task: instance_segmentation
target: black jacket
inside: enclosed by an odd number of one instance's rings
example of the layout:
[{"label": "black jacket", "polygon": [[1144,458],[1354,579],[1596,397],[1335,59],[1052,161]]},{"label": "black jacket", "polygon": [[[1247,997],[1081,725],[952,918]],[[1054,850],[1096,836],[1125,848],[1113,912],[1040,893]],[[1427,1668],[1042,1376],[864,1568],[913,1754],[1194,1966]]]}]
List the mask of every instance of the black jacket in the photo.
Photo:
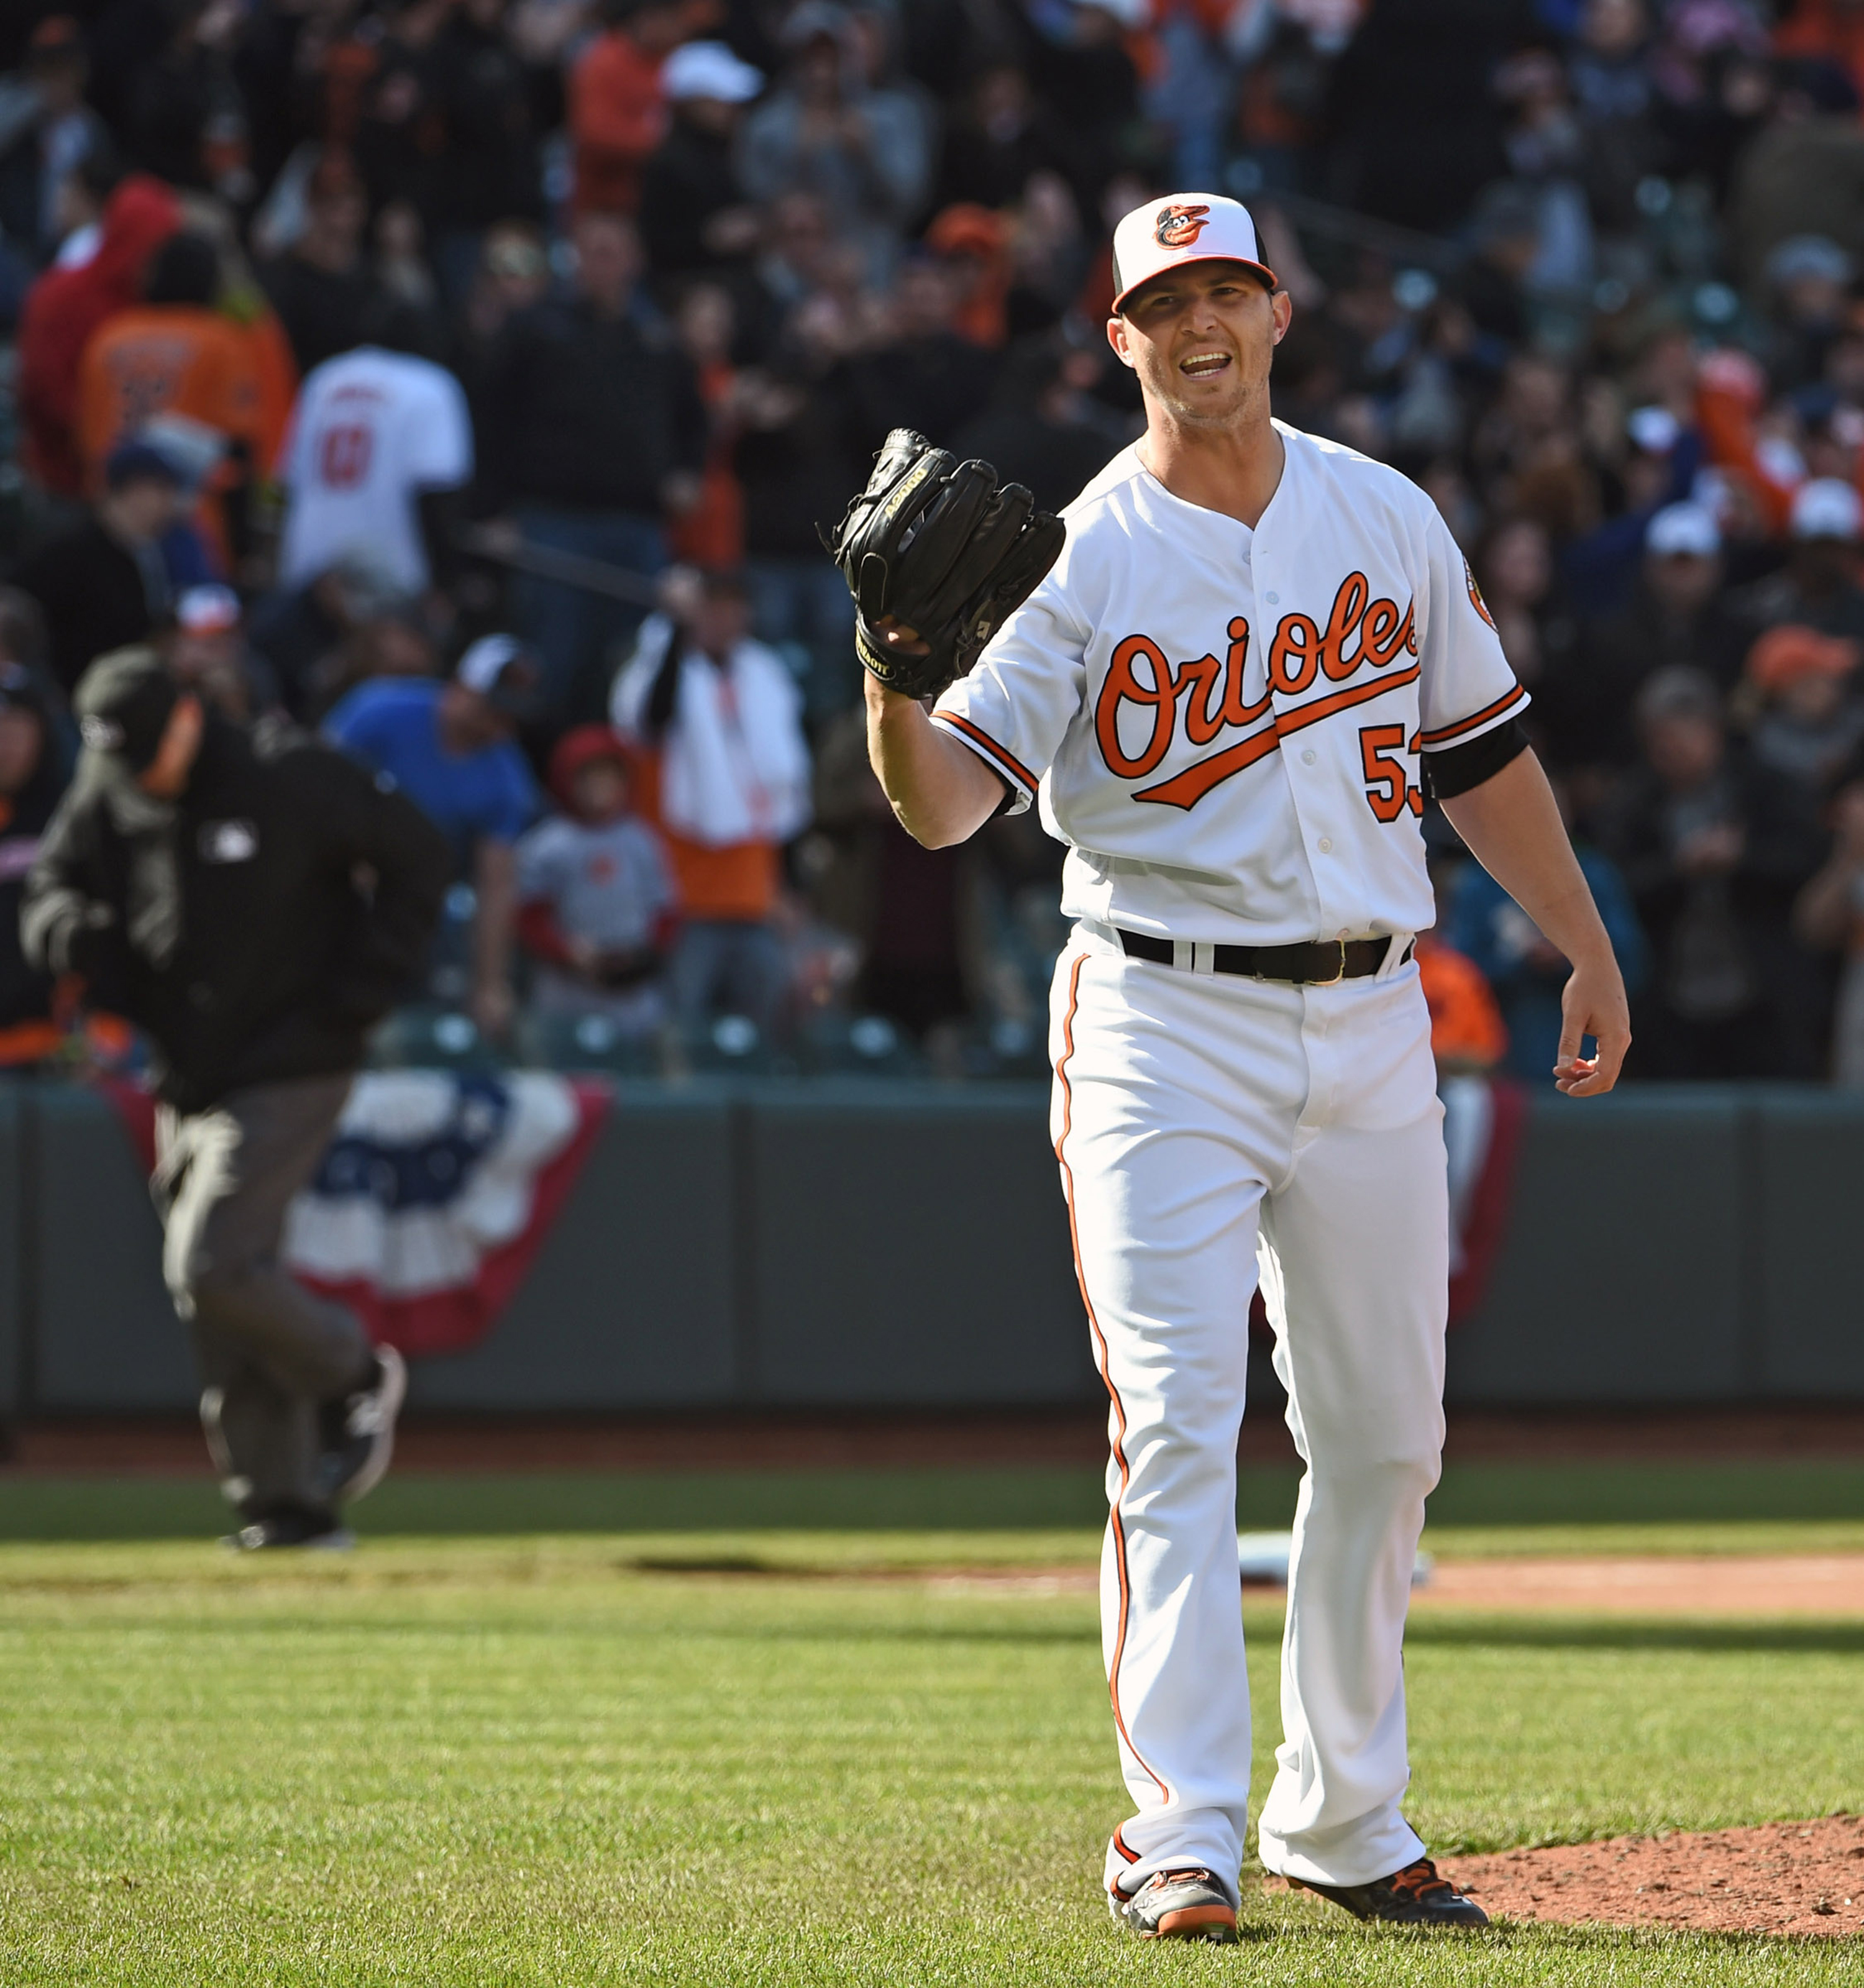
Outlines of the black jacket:
[{"label": "black jacket", "polygon": [[746,203],[738,181],[731,139],[702,130],[676,110],[667,136],[644,165],[638,223],[650,265],[658,279],[712,268],[734,259],[721,257],[706,248],[703,238],[705,227],[719,211]]},{"label": "black jacket", "polygon": [[343,273],[331,273],[289,252],[259,266],[257,276],[285,331],[300,374],[364,342],[380,296],[372,276],[364,264]]},{"label": "black jacket", "polygon": [[151,546],[141,561],[91,515],[49,535],[29,551],[12,573],[13,582],[38,602],[44,614],[49,637],[51,673],[68,695],[96,656],[145,638],[169,609],[166,580],[159,551]]},{"label": "black jacket", "polygon": [[1001,397],[996,404],[959,430],[950,446],[961,460],[976,458],[990,464],[1002,483],[1020,482],[1030,489],[1038,508],[1056,512],[1073,501],[1125,443],[1119,438],[1087,423],[1054,421],[1044,418],[1033,404],[1007,404]]},{"label": "black jacket", "polygon": [[431,236],[448,228],[481,230],[501,220],[543,218],[540,174],[526,69],[503,28],[489,29],[476,25],[463,11],[453,14],[433,44],[428,78],[444,138],[433,157],[421,205]]},{"label": "black jacket", "polygon": [[365,1030],[413,986],[422,969],[452,866],[446,840],[410,801],[345,756],[280,725],[263,724],[249,734],[211,716],[186,793],[172,806],[149,801],[86,750],[29,877],[21,926],[27,958],[42,969],[83,975],[92,1002],[142,1026],[155,1043],[158,1094],[182,1111],[199,1111],[244,1086],[349,1070],[360,1064]]},{"label": "black jacket", "polygon": [[864,451],[878,450],[892,428],[904,426],[915,429],[938,446],[948,448],[958,431],[990,404],[996,382],[997,357],[949,332],[904,341],[866,354],[850,363],[852,409]]},{"label": "black jacket", "polygon": [[800,400],[791,417],[774,428],[745,425],[734,441],[732,461],[743,489],[744,549],[752,558],[820,559],[818,525],[833,526],[864,482],[871,459],[857,438],[848,412],[846,369],[838,367],[822,380],[797,378],[784,382],[800,389]]},{"label": "black jacket", "polygon": [[1634,705],[1643,684],[1660,668],[1682,664],[1707,672],[1725,692],[1739,678],[1744,654],[1743,633],[1720,600],[1713,600],[1693,615],[1679,618],[1667,614],[1642,583],[1624,610],[1586,630],[1571,653],[1549,669],[1544,682],[1534,687],[1542,725],[1559,763],[1633,765],[1638,756]]},{"label": "black jacket", "polygon": [[11,796],[0,796],[0,1031],[50,1017],[52,1006],[53,978],[28,962],[19,939],[19,912],[29,871],[69,777],[69,762],[63,762],[48,715],[38,765],[22,790]]},{"label": "black jacket", "polygon": [[552,298],[524,313],[508,326],[488,360],[475,414],[485,484],[499,503],[516,500],[658,517],[661,485],[671,471],[701,468],[707,443],[707,420],[690,365],[660,327],[644,328],[630,317],[605,318],[579,299]]},{"label": "black jacket", "polygon": [[[1810,798],[1781,774],[1732,749],[1723,769],[1728,819],[1742,828],[1744,853],[1727,877],[1737,914],[1758,926],[1785,931],[1795,897],[1823,860],[1825,844]],[[1676,866],[1668,824],[1669,798],[1654,775],[1645,769],[1628,782],[1606,826],[1605,850],[1615,859],[1654,944],[1658,947],[1688,895],[1690,881]]]},{"label": "black jacket", "polygon": [[[1790,916],[1796,895],[1822,860],[1827,846],[1809,796],[1774,770],[1731,749],[1720,774],[1724,819],[1742,829],[1745,844],[1739,862],[1722,877],[1690,877],[1677,867],[1669,797],[1648,769],[1632,776],[1601,840],[1616,861],[1652,944],[1654,970],[1633,1011],[1634,1031],[1642,1031],[1639,1074],[1812,1077],[1818,1073],[1826,987],[1820,963],[1803,949],[1792,934]],[[1734,987],[1745,977],[1745,1002],[1730,1019],[1745,1013],[1751,1023],[1736,1054],[1704,1067],[1670,1063],[1665,1017],[1689,1012],[1680,990],[1692,958],[1700,964],[1705,931],[1715,932],[1739,964]]]}]

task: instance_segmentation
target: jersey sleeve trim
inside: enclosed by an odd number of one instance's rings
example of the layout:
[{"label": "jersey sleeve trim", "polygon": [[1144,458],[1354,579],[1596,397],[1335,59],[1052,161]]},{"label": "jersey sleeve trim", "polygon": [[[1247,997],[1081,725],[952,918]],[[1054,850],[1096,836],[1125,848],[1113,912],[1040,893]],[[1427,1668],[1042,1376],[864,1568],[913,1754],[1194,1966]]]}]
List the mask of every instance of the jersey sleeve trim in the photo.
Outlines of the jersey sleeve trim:
[{"label": "jersey sleeve trim", "polygon": [[956,713],[936,708],[931,715],[932,721],[951,731],[987,762],[1004,779],[1033,801],[1039,783],[1037,777],[1029,772],[1013,756],[972,721]]},{"label": "jersey sleeve trim", "polygon": [[1526,688],[1517,682],[1501,697],[1483,708],[1451,725],[1418,734],[1418,747],[1427,752],[1465,740],[1519,712],[1529,701]]}]

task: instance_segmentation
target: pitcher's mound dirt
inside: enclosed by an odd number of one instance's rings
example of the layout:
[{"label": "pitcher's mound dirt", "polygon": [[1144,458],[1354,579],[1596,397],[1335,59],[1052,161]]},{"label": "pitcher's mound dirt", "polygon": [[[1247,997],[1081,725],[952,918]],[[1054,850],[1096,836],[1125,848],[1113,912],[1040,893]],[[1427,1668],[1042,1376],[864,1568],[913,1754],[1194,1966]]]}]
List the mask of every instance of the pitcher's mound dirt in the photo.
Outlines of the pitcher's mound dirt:
[{"label": "pitcher's mound dirt", "polygon": [[1414,1592],[1413,1607],[1660,1615],[1846,1618],[1864,1615],[1864,1554],[1641,1557],[1439,1561],[1428,1584]]},{"label": "pitcher's mound dirt", "polygon": [[1492,1915],[1562,1922],[1649,1923],[1700,1930],[1829,1936],[1864,1935],[1864,1818],[1844,1814],[1808,1823],[1784,1823],[1708,1833],[1622,1838],[1600,1842],[1445,1860],[1443,1868]]}]

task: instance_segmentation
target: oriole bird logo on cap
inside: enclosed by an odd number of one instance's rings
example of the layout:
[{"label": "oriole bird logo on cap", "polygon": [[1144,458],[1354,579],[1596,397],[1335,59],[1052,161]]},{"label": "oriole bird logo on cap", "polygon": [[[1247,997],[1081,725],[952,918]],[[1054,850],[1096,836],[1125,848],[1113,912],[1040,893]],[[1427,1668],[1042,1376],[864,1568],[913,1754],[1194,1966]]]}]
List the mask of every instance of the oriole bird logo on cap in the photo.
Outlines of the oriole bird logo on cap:
[{"label": "oriole bird logo on cap", "polygon": [[1160,210],[1155,223],[1155,238],[1160,246],[1169,248],[1182,248],[1193,245],[1208,224],[1209,209],[1208,205],[1169,205]]}]

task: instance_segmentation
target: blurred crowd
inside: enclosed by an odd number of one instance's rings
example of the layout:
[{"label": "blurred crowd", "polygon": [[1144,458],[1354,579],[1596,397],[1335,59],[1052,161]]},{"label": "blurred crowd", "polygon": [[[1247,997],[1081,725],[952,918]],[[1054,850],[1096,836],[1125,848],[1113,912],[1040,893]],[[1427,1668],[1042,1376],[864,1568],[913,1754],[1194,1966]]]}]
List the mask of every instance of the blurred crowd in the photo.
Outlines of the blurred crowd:
[{"label": "blurred crowd", "polygon": [[[1136,387],[1106,349],[1112,221],[1155,192],[1210,188],[1245,199],[1297,309],[1274,379],[1278,415],[1399,466],[1431,492],[1472,561],[1634,992],[1636,1077],[1864,1078],[1864,0],[12,0],[0,33],[0,1060],[71,1052],[69,992],[31,972],[14,938],[13,901],[78,749],[67,700],[93,658],[147,641],[190,690],[235,722],[311,726],[395,780],[448,834],[457,870],[425,1003],[389,1026],[383,1055],[1033,1073],[1058,922],[1059,848],[1024,814],[955,851],[922,851],[897,827],[865,763],[849,600],[820,545],[895,424],[988,461],[1059,509],[1141,425]],[[1562,963],[1431,816],[1441,920],[1423,957],[1446,1067],[1548,1077]]]}]

